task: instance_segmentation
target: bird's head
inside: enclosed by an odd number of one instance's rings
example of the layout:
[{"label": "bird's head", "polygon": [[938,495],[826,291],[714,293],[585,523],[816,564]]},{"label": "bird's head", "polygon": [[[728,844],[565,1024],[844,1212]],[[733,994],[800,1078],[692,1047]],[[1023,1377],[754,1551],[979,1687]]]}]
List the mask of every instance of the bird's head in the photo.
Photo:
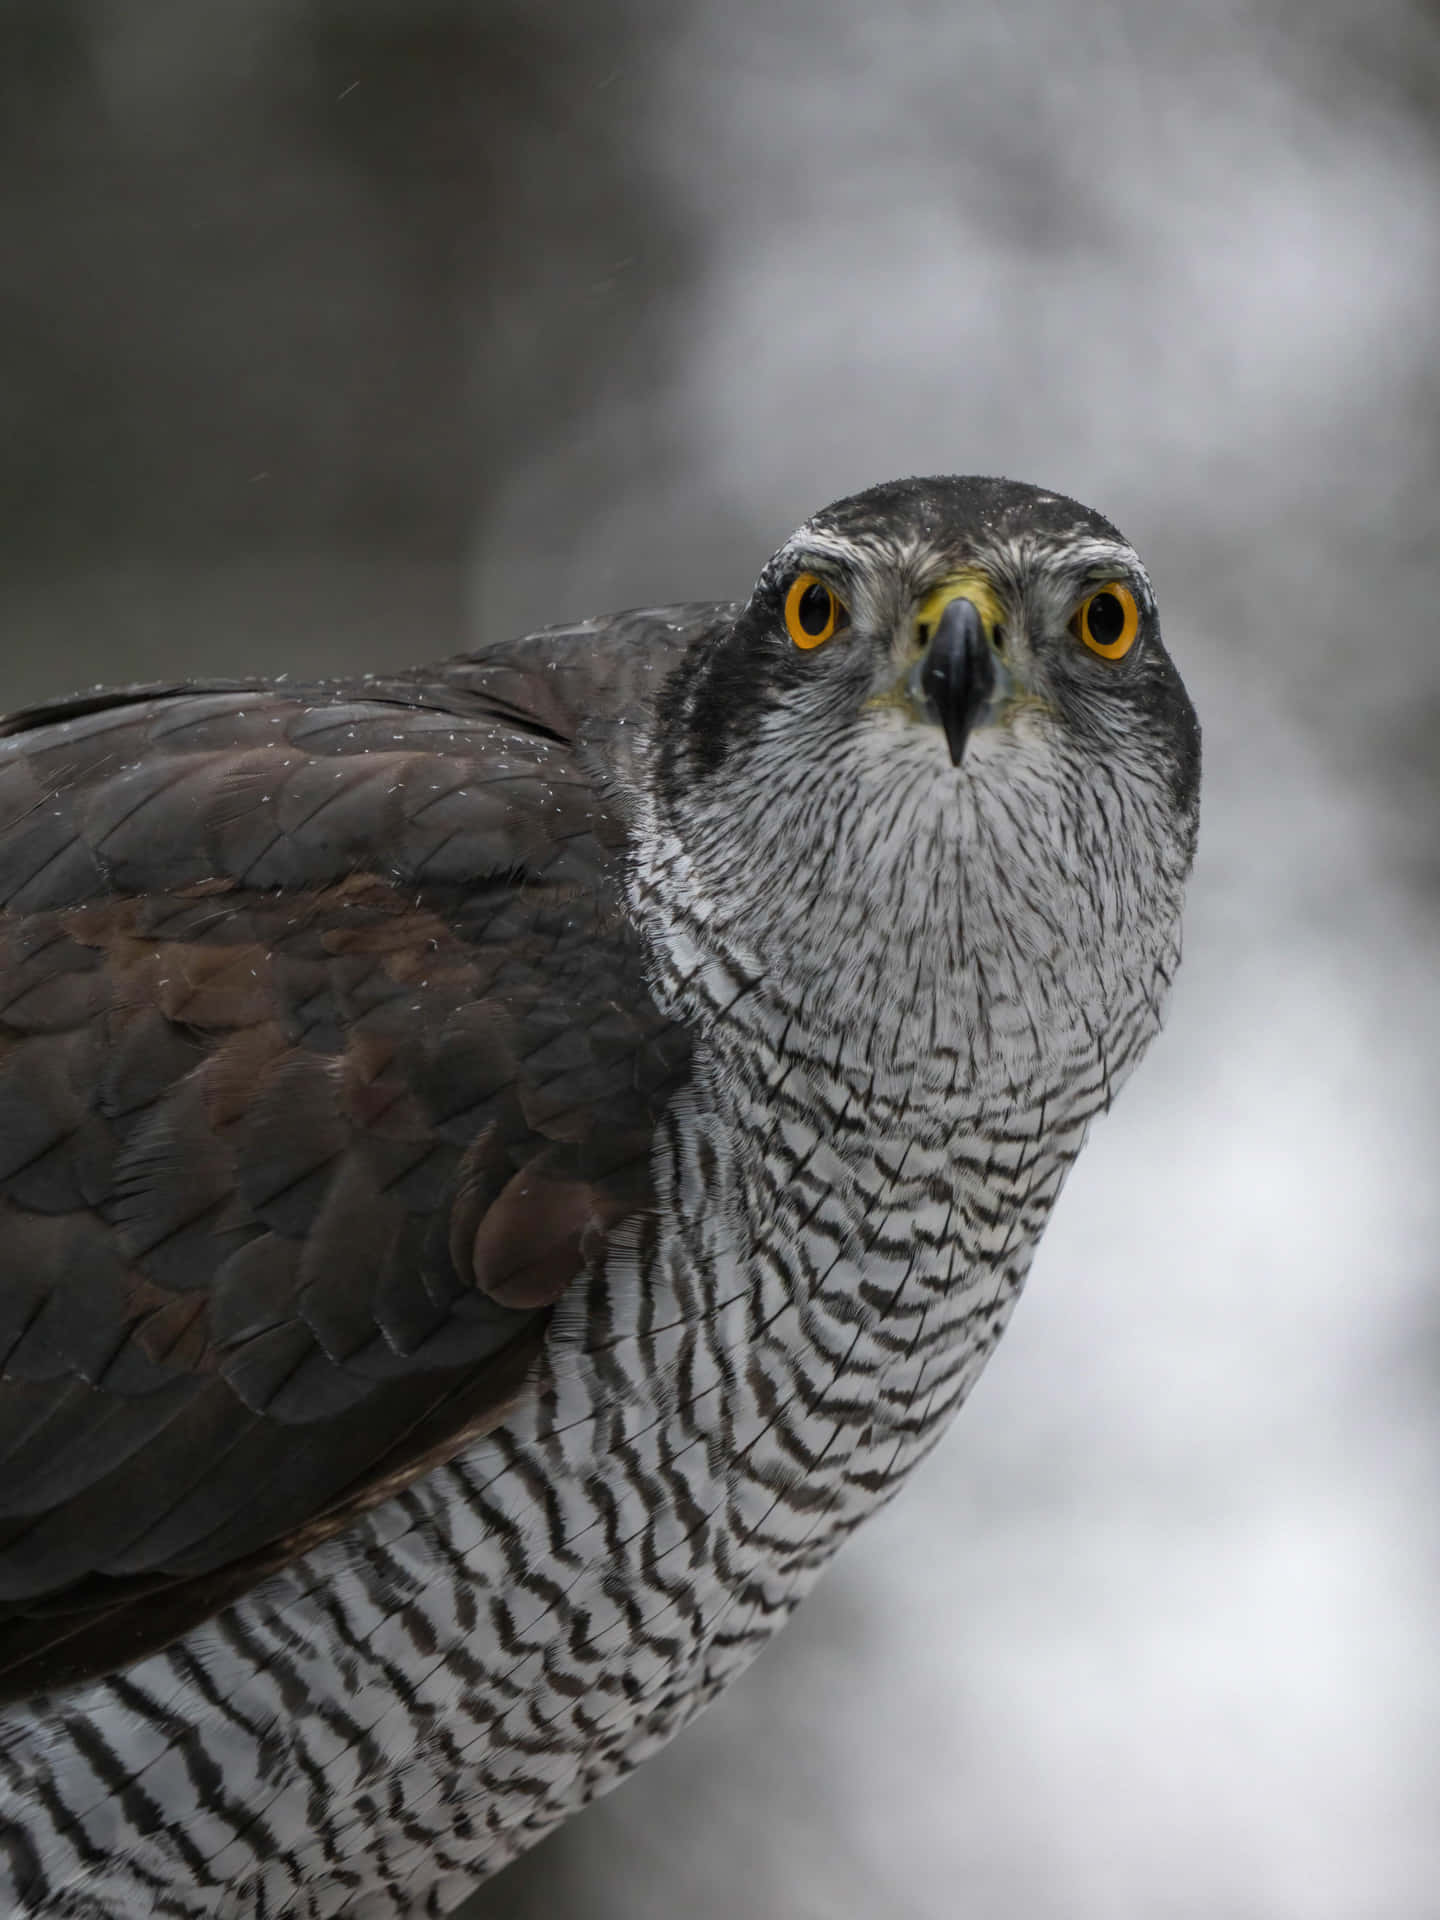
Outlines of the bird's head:
[{"label": "bird's head", "polygon": [[1150,582],[1136,554],[1107,520],[1071,500],[1003,479],[933,478],[889,483],[831,505],[801,527],[770,561],[734,622],[695,650],[668,685],[656,808],[686,940],[811,1011],[817,1029],[856,1036],[869,1064],[924,1075],[1011,1075],[1032,1055],[1097,1044],[1115,1078],[1152,1032],[1177,958],[1181,893],[1194,848],[1199,774],[1199,725],[1162,641]]}]

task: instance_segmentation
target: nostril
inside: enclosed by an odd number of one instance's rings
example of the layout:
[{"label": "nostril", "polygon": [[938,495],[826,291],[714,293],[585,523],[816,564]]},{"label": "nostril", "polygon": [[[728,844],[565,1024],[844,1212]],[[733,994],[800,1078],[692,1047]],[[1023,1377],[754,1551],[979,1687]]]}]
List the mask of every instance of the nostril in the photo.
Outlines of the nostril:
[{"label": "nostril", "polygon": [[919,621],[916,627],[916,634],[919,645],[922,649],[928,646],[933,629],[932,623],[925,621]]}]

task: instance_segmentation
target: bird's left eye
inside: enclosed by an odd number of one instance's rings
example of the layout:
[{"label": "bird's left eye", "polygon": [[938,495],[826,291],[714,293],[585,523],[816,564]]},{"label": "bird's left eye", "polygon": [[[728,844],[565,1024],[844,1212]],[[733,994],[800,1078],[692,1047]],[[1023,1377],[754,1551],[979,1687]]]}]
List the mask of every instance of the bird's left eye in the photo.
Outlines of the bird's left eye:
[{"label": "bird's left eye", "polygon": [[785,602],[785,623],[788,634],[796,646],[808,650],[817,647],[830,638],[846,622],[847,614],[844,605],[827,585],[814,573],[802,572],[790,583]]},{"label": "bird's left eye", "polygon": [[1077,609],[1070,622],[1070,630],[1090,651],[1107,660],[1120,660],[1131,650],[1139,630],[1139,611],[1132,593],[1121,582],[1111,582],[1088,597]]}]

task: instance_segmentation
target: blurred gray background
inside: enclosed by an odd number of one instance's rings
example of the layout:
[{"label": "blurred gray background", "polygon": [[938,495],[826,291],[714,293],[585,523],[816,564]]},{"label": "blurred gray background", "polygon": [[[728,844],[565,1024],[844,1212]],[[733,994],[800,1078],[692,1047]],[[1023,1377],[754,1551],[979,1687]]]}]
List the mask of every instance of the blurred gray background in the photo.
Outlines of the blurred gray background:
[{"label": "blurred gray background", "polygon": [[9,0],[0,11],[0,599],[4,706],[100,679],[362,668],[447,654],[477,635],[661,598],[740,595],[790,527],[835,494],[909,470],[1004,472],[1072,492],[1119,520],[1152,565],[1170,639],[1207,725],[1206,819],[1172,1026],[1079,1165],[1008,1340],[949,1441],[747,1679],[669,1754],[485,1891],[474,1907],[492,1920],[1427,1920],[1440,1914],[1440,1473],[1437,1153],[1440,488],[1440,11],[1420,0],[913,0]]}]

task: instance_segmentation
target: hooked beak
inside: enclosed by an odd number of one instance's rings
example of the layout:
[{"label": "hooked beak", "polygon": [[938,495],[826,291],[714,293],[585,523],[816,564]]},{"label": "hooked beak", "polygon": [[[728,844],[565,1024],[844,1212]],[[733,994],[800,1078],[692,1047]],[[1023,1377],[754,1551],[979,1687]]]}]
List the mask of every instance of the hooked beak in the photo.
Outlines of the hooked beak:
[{"label": "hooked beak", "polygon": [[927,651],[911,672],[911,692],[918,706],[944,729],[952,764],[960,764],[971,730],[991,706],[997,687],[997,663],[979,610],[972,599],[959,595],[945,603],[931,636]]}]

